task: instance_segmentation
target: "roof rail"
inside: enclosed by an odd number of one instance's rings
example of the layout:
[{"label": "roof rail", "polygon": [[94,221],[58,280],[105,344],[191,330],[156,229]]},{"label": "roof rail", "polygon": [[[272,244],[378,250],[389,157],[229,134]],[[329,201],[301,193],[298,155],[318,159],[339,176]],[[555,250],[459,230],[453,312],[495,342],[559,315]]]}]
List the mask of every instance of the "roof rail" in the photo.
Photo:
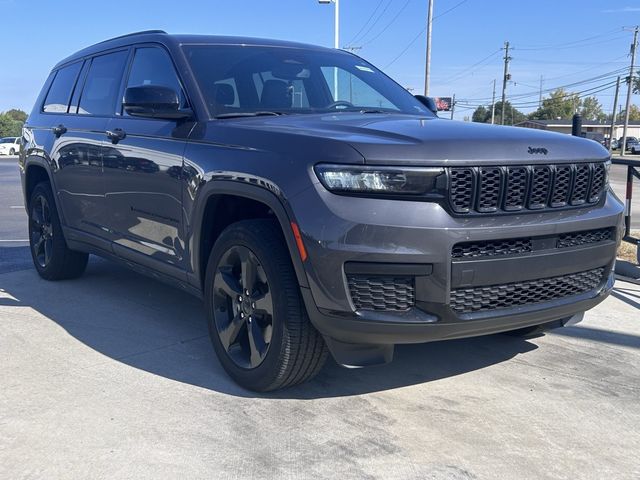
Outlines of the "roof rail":
[{"label": "roof rail", "polygon": [[97,43],[99,44],[115,40],[129,37],[134,36],[146,34],[167,34],[167,32],[163,30],[155,29],[157,30],[149,30],[134,32],[115,37],[99,42]]}]

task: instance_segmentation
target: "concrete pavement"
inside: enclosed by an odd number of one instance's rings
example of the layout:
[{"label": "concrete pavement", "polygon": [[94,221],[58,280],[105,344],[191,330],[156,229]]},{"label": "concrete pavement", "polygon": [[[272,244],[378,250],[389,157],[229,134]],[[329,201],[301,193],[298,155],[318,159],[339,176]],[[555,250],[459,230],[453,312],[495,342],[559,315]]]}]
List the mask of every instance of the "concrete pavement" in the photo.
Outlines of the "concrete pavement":
[{"label": "concrete pavement", "polygon": [[613,296],[588,314],[583,324],[528,341],[503,335],[398,348],[395,363],[382,367],[349,371],[330,363],[315,381],[278,393],[260,396],[236,387],[225,375],[211,350],[201,303],[186,294],[103,261],[93,259],[83,279],[54,283],[40,280],[32,268],[0,273],[0,478],[153,478],[333,478],[452,479],[637,478],[640,474],[640,321],[640,287],[619,282]]}]

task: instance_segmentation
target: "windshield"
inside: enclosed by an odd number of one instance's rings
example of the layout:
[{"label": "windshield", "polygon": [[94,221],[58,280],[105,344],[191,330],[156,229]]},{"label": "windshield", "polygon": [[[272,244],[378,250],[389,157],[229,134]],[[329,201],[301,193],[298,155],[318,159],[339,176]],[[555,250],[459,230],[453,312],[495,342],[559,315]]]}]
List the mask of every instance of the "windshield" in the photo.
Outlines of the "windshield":
[{"label": "windshield", "polygon": [[261,46],[221,45],[184,45],[184,50],[206,102],[211,117],[260,114],[292,114],[359,111],[370,113],[402,113],[434,116],[408,92],[370,64],[355,56],[345,52]]},{"label": "windshield", "polygon": [[3,137],[5,138],[0,138],[0,143],[14,143],[16,139],[16,137]]}]

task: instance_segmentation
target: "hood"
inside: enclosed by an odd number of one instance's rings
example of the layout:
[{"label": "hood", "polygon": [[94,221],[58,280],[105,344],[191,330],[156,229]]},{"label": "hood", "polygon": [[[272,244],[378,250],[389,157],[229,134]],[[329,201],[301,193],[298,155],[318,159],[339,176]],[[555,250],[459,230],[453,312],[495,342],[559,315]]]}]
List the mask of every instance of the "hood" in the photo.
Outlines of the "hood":
[{"label": "hood", "polygon": [[376,164],[422,164],[434,162],[448,164],[512,162],[527,163],[546,163],[558,161],[602,160],[609,157],[608,151],[595,141],[558,133],[518,127],[509,127],[396,114],[367,114],[345,113],[309,115],[285,115],[277,117],[261,117],[225,120],[227,127],[234,127],[241,130],[258,130],[265,133],[287,134],[299,140],[303,136],[316,141],[323,138],[346,143],[359,152],[365,158],[365,163]]}]

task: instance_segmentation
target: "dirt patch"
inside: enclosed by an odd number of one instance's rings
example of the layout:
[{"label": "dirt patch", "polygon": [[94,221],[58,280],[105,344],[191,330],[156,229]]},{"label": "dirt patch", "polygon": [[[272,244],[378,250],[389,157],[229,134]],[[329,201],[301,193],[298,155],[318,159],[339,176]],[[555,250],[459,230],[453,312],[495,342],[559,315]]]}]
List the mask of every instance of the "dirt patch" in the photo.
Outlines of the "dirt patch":
[{"label": "dirt patch", "polygon": [[[628,242],[623,241],[619,247],[617,256],[622,259],[628,261],[636,266],[638,264],[637,259],[637,246],[632,244]],[[631,235],[636,238],[640,238],[640,230],[632,230]]]}]

